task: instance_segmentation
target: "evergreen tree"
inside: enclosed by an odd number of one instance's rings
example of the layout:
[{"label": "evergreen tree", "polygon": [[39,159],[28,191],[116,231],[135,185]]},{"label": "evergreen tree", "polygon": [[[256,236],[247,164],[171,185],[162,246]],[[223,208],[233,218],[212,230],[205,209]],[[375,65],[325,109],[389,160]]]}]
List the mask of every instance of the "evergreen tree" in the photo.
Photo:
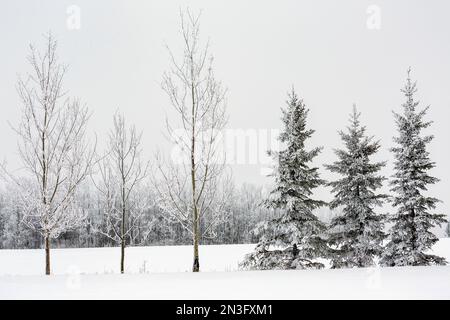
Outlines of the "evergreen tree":
[{"label": "evergreen tree", "polygon": [[393,224],[389,236],[389,240],[380,263],[385,266],[428,265],[436,264],[441,265],[446,263],[444,258],[425,253],[439,240],[431,231],[432,227],[440,225],[446,221],[443,215],[429,212],[434,209],[439,200],[425,195],[428,185],[438,183],[438,179],[429,175],[429,170],[435,167],[435,163],[430,160],[429,153],[426,149],[427,144],[433,139],[432,135],[427,136],[422,134],[422,130],[428,128],[432,123],[424,120],[428,108],[418,111],[419,102],[414,99],[414,94],[417,90],[416,83],[411,81],[409,69],[406,85],[402,90],[407,100],[403,105],[403,114],[395,114],[396,123],[398,127],[398,136],[393,139],[396,145],[392,150],[395,158],[395,173],[391,182],[392,190],[395,194],[392,205],[398,210],[390,219]]},{"label": "evergreen tree", "polygon": [[279,152],[269,152],[278,163],[274,171],[275,187],[264,202],[266,206],[279,211],[279,215],[273,219],[259,224],[255,230],[255,234],[259,237],[259,242],[254,252],[246,256],[241,266],[248,269],[291,269],[322,268],[323,264],[317,261],[317,258],[327,256],[327,243],[323,236],[327,227],[313,214],[313,210],[324,205],[324,202],[312,199],[312,190],[326,183],[319,177],[318,168],[310,166],[312,161],[321,151],[321,147],[307,151],[305,143],[315,131],[306,128],[306,122],[309,111],[292,89],[287,105],[287,109],[283,110],[283,117],[284,129],[278,138],[285,148]]},{"label": "evergreen tree", "polygon": [[383,200],[387,198],[387,195],[375,193],[381,186],[385,178],[377,174],[386,163],[382,162],[371,163],[370,157],[377,153],[380,147],[379,142],[372,142],[373,138],[366,135],[366,128],[360,124],[360,115],[354,106],[347,132],[339,132],[346,148],[335,150],[338,160],[332,164],[324,166],[332,172],[339,174],[341,178],[327,184],[332,187],[334,198],[330,205],[330,209],[342,208],[343,214],[333,218],[329,228],[329,243],[333,247],[331,260],[332,268],[351,267],[368,267],[374,265],[374,257],[380,255],[382,251],[382,242],[385,237],[383,230],[384,224],[384,216],[375,213],[374,208],[383,204]]}]

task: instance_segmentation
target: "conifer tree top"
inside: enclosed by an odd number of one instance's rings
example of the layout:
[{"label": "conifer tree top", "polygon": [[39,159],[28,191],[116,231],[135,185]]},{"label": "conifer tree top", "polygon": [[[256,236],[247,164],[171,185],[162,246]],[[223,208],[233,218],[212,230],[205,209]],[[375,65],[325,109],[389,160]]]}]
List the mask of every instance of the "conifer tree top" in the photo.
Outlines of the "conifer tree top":
[{"label": "conifer tree top", "polygon": [[306,124],[309,111],[304,103],[293,90],[288,94],[287,107],[282,110],[282,120],[284,127],[280,133],[279,140],[285,148],[278,152],[268,151],[276,159],[278,163],[273,174],[275,178],[276,188],[271,192],[271,196],[265,204],[269,207],[279,208],[288,206],[292,207],[293,201],[301,204],[311,210],[326,204],[325,202],[311,199],[313,189],[325,183],[319,176],[318,168],[310,166],[313,160],[321,151],[323,147],[317,147],[307,151],[305,143],[312,135],[315,131],[312,129],[308,129]]}]

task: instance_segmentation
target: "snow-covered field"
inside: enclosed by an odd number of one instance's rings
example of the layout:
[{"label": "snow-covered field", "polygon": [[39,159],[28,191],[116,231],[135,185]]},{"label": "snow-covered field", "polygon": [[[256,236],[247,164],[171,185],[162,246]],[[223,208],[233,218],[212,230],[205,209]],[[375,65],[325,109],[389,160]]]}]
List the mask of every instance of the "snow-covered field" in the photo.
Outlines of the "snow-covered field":
[{"label": "snow-covered field", "polygon": [[[420,299],[450,299],[450,266],[442,267],[422,267],[289,271],[262,271],[250,272],[238,271],[238,263],[246,253],[253,249],[253,245],[225,245],[221,246],[201,246],[200,251],[202,272],[198,274],[189,273],[190,268],[192,248],[188,246],[126,248],[126,269],[128,273],[124,275],[117,274],[119,267],[119,248],[69,249],[56,249],[52,251],[52,266],[54,275],[49,277],[43,276],[44,259],[43,250],[0,250],[0,299],[102,299],[106,298],[119,299],[335,299]],[[446,257],[450,262],[450,239],[442,239],[434,248],[433,253]]]}]

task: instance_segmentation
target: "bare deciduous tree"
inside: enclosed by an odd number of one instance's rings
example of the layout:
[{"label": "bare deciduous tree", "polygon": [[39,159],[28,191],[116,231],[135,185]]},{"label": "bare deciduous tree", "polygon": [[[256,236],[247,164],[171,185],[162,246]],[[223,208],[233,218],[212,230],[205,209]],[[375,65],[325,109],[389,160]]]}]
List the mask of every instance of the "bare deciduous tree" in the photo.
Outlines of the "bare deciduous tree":
[{"label": "bare deciduous tree", "polygon": [[114,117],[114,126],[109,135],[109,142],[107,154],[98,162],[99,179],[94,182],[102,198],[102,208],[106,217],[106,225],[103,229],[99,228],[94,225],[95,230],[120,244],[121,248],[120,269],[121,273],[124,273],[125,249],[128,238],[132,243],[133,232],[139,222],[141,217],[149,206],[149,197],[144,190],[142,183],[147,176],[149,164],[141,161],[141,134],[138,134],[134,126],[131,126],[127,131],[124,116],[117,114]]},{"label": "bare deciduous tree", "polygon": [[[198,272],[200,268],[199,261],[199,243],[201,236],[212,232],[214,226],[223,214],[224,193],[218,192],[223,185],[222,174],[224,170],[224,161],[219,144],[221,132],[225,125],[227,120],[225,109],[226,103],[226,92],[219,81],[215,79],[212,66],[213,60],[208,51],[208,42],[205,46],[200,43],[199,34],[200,29],[199,20],[200,15],[194,16],[188,10],[180,12],[181,20],[181,30],[184,49],[183,57],[179,62],[169,48],[172,65],[172,69],[164,74],[162,86],[179,118],[177,129],[172,125],[168,123],[167,126],[170,137],[181,151],[182,165],[173,164],[168,167],[160,161],[156,169],[161,178],[155,185],[159,195],[159,204],[164,211],[177,220],[192,234],[194,251],[193,271]],[[208,213],[215,217],[209,220],[209,225],[200,230],[202,217]],[[177,130],[182,129],[182,134]]]},{"label": "bare deciduous tree", "polygon": [[18,188],[17,196],[21,201],[25,214],[23,221],[27,226],[40,233],[44,237],[46,262],[45,272],[48,276],[51,272],[50,263],[50,240],[56,238],[62,233],[79,226],[83,219],[83,212],[77,204],[76,199],[77,188],[87,176],[91,167],[95,146],[90,146],[86,139],[86,129],[89,116],[87,107],[81,105],[79,99],[69,99],[63,89],[63,82],[67,67],[58,62],[57,51],[57,42],[49,33],[46,37],[46,48],[41,53],[31,44],[28,59],[32,69],[25,80],[19,79],[17,89],[23,105],[21,122],[15,130],[19,137],[19,154],[28,176],[19,178],[2,166],[2,172],[4,177],[12,180]]}]

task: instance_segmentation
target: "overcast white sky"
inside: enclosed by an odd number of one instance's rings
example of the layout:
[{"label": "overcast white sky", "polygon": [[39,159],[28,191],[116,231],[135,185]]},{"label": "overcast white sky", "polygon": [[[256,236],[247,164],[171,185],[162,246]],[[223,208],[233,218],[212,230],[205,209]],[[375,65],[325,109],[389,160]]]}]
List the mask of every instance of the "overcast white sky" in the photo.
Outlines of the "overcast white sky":
[{"label": "overcast white sky", "polygon": [[[433,173],[443,181],[430,190],[445,202],[440,208],[447,214],[449,207],[450,172],[449,127],[450,87],[450,1],[419,1],[404,0],[377,1],[351,0],[279,1],[114,1],[110,0],[64,1],[59,0],[33,1],[24,0],[8,1],[2,0],[0,14],[0,116],[1,157],[14,164],[16,160],[16,138],[6,122],[18,123],[20,106],[15,87],[17,76],[30,69],[25,60],[29,43],[42,44],[42,34],[50,30],[59,38],[59,58],[71,66],[66,81],[66,88],[87,103],[93,113],[90,125],[101,141],[109,129],[114,111],[119,108],[142,132],[147,157],[159,146],[168,145],[163,135],[165,115],[169,107],[168,101],[160,86],[162,73],[170,66],[164,42],[175,48],[180,47],[178,10],[187,5],[194,11],[202,8],[202,37],[211,39],[211,50],[215,57],[216,76],[229,88],[228,109],[230,119],[228,127],[232,129],[277,129],[280,125],[280,108],[284,106],[287,92],[293,84],[310,109],[310,126],[317,130],[312,143],[325,146],[316,164],[328,163],[334,159],[332,148],[342,146],[336,130],[344,128],[353,103],[357,103],[369,132],[381,140],[383,147],[378,159],[393,160],[389,152],[395,132],[392,110],[399,111],[403,98],[400,89],[404,83],[407,67],[413,66],[413,77],[418,80],[418,98],[426,105],[432,105],[427,118],[436,121],[428,132],[437,135],[429,149],[438,166]],[[238,165],[233,168],[236,181],[263,184],[268,182],[257,165]],[[73,31],[67,28],[67,10],[72,4],[80,8],[81,28]],[[370,6],[380,9],[380,29],[368,28],[367,22],[373,15],[367,11]],[[329,201],[329,190],[320,190],[317,195]],[[383,173],[391,176],[391,164]],[[332,178],[323,169],[324,178]]]}]

